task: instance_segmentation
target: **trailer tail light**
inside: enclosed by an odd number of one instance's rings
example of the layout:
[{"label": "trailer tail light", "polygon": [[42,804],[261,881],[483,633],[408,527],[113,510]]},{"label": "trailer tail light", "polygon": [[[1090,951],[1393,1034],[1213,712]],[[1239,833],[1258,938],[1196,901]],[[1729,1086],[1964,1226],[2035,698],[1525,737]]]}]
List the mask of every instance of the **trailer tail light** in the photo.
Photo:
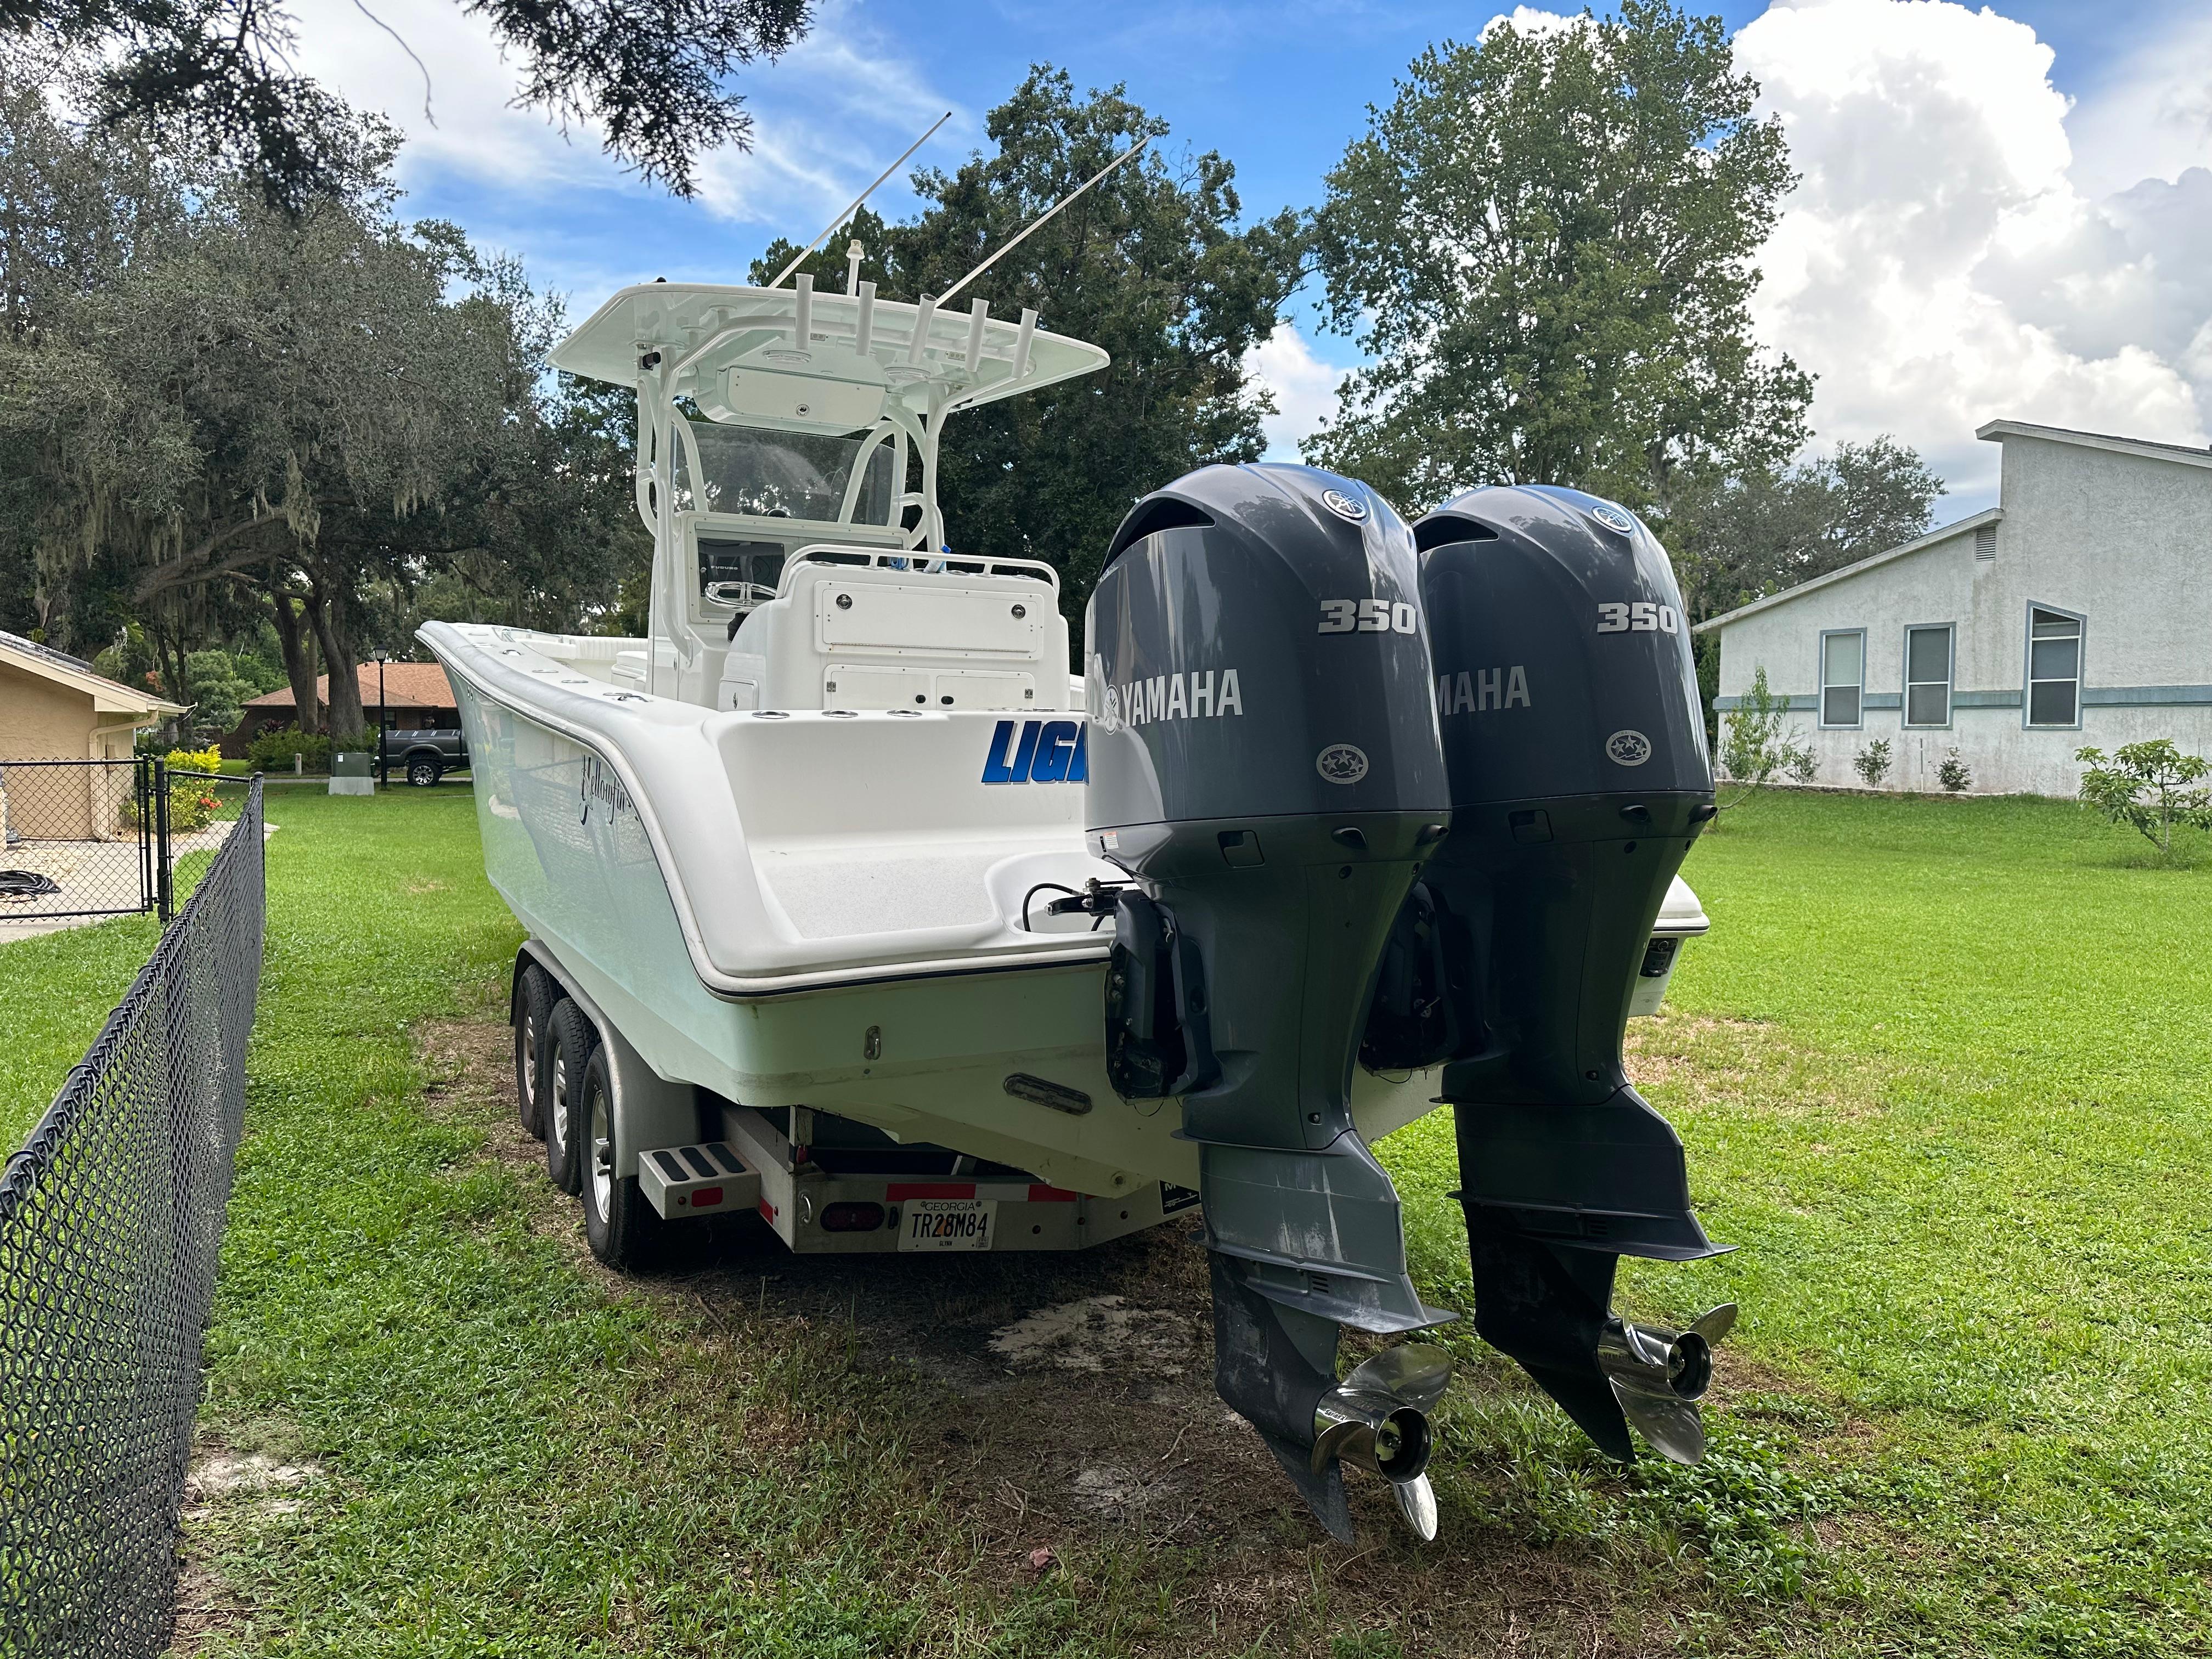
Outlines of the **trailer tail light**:
[{"label": "trailer tail light", "polygon": [[690,1206],[697,1210],[718,1206],[723,1201],[724,1189],[718,1186],[696,1188],[690,1194]]},{"label": "trailer tail light", "polygon": [[833,1232],[859,1232],[874,1231],[884,1225],[884,1213],[883,1206],[872,1201],[839,1201],[826,1206],[822,1213],[820,1225],[823,1231]]}]

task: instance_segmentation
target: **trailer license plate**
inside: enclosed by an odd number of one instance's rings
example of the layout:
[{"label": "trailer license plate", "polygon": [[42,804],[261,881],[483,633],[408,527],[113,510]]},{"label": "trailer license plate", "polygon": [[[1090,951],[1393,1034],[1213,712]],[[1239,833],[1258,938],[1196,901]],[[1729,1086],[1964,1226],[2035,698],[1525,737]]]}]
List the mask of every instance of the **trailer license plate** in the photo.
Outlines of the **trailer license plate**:
[{"label": "trailer license plate", "polygon": [[914,1200],[902,1206],[900,1250],[987,1250],[990,1248],[997,1201],[981,1200]]}]

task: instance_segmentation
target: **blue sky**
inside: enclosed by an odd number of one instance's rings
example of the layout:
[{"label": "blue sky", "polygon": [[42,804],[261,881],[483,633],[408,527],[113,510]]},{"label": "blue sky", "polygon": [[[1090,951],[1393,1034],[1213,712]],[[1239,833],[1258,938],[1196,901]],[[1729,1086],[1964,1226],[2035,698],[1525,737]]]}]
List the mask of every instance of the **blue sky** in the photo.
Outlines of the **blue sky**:
[{"label": "blue sky", "polygon": [[[1947,515],[1987,500],[1996,457],[1971,428],[2000,415],[2203,442],[2212,390],[2212,284],[2203,224],[2211,217],[2212,157],[2212,16],[2169,0],[2090,5],[2022,1],[1978,11],[1935,0],[1736,0],[1718,9],[1786,125],[1807,179],[1766,258],[1761,331],[1820,375],[1816,446],[1892,429],[1920,446],[1954,482]],[[761,244],[779,233],[807,236],[942,110],[955,118],[919,159],[950,164],[981,143],[983,114],[1038,60],[1065,66],[1082,87],[1117,82],[1173,126],[1172,143],[1219,150],[1235,162],[1248,210],[1313,204],[1324,174],[1413,56],[1435,40],[1477,36],[1499,8],[1353,0],[1226,0],[1076,9],[1036,0],[828,0],[814,36],[785,60],[740,77],[760,126],[754,153],[714,157],[699,200],[681,203],[622,177],[584,132],[566,143],[537,115],[502,108],[514,77],[450,0],[372,3],[430,67],[428,120],[422,72],[348,0],[302,3],[302,65],[408,130],[406,212],[455,218],[482,243],[514,251],[580,316],[617,284],[662,276],[738,281]],[[1351,342],[1317,333],[1305,313],[1260,362],[1285,410],[1270,429],[1280,453],[1327,413],[1334,372],[1358,359]],[[895,179],[877,203],[896,215],[913,199]]]}]

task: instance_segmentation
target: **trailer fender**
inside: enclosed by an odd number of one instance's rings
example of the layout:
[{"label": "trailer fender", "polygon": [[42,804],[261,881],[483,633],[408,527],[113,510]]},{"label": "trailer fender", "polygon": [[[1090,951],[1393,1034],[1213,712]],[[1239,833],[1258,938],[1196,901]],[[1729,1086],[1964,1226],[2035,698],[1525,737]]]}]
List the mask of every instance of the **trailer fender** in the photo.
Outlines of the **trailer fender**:
[{"label": "trailer fender", "polygon": [[607,1055],[613,1091],[617,1179],[637,1176],[640,1152],[652,1148],[685,1145],[700,1139],[700,1114],[692,1086],[660,1078],[601,1010],[580,988],[542,940],[532,939],[523,945],[523,954],[539,963],[592,1022]]}]

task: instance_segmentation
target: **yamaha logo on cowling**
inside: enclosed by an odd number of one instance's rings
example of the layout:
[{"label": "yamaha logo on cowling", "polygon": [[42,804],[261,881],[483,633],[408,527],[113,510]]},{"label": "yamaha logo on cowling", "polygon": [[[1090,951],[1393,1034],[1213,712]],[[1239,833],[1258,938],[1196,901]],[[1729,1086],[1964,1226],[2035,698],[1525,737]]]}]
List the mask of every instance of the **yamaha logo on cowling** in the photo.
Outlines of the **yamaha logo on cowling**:
[{"label": "yamaha logo on cowling", "polygon": [[1366,775],[1370,769],[1368,757],[1363,750],[1351,744],[1335,744],[1324,748],[1316,757],[1316,769],[1322,778],[1333,783],[1346,785],[1357,783]]},{"label": "yamaha logo on cowling", "polygon": [[1337,516],[1353,523],[1364,523],[1369,518],[1369,510],[1364,503],[1334,489],[1323,489],[1321,497],[1323,505]]},{"label": "yamaha logo on cowling", "polygon": [[1624,509],[1608,503],[1601,503],[1589,509],[1589,516],[1601,526],[1619,534],[1625,536],[1633,534],[1636,521]]},{"label": "yamaha logo on cowling", "polygon": [[[1099,700],[1098,721],[1107,732],[1167,720],[1219,718],[1243,714],[1238,671],[1230,668],[1218,671],[1192,672],[1137,678],[1127,683],[1106,685]],[[1097,659],[1096,670],[1101,680],[1106,674],[1103,659]]]},{"label": "yamaha logo on cowling", "polygon": [[1032,719],[1022,721],[1002,720],[996,723],[980,780],[986,784],[1087,782],[1087,734],[1083,723],[1070,720],[1044,720]]},{"label": "yamaha logo on cowling", "polygon": [[1606,742],[1606,751],[1609,758],[1621,766],[1638,766],[1649,760],[1653,753],[1653,744],[1644,732],[1631,728],[1613,732]]}]

